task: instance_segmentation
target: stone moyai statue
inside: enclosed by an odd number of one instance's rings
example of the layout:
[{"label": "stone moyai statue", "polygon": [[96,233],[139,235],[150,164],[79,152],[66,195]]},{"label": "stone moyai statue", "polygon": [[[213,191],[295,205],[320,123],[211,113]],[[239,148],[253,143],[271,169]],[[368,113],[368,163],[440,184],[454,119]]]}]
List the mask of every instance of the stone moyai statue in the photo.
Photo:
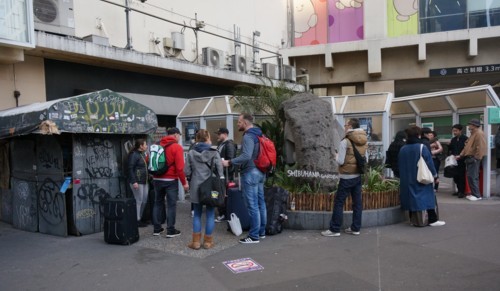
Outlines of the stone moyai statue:
[{"label": "stone moyai statue", "polygon": [[282,103],[280,111],[280,115],[285,117],[285,160],[287,164],[292,164],[296,163],[296,169],[303,173],[308,172],[325,174],[321,176],[311,176],[301,178],[305,182],[311,185],[319,185],[321,189],[328,191],[334,188],[337,183],[337,178],[332,178],[332,175],[338,174],[338,166],[335,160],[335,154],[341,140],[343,132],[342,126],[338,121],[334,119],[331,108],[331,104],[310,93],[301,93]]}]

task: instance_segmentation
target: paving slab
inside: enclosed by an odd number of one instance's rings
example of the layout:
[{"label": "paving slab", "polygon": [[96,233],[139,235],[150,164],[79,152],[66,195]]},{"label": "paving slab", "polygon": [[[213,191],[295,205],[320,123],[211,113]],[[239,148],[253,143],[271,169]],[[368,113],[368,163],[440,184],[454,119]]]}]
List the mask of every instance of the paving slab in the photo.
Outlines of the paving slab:
[{"label": "paving slab", "polygon": [[[60,237],[16,230],[10,224],[0,223],[0,290],[248,290],[289,290],[293,289],[310,290],[500,290],[500,200],[496,196],[482,201],[472,202],[451,195],[451,186],[443,179],[440,190],[437,194],[441,219],[446,221],[446,225],[441,227],[411,227],[407,221],[395,225],[362,228],[360,236],[343,234],[339,237],[322,237],[318,230],[285,230],[282,234],[267,237],[258,244],[246,245],[239,244],[235,236],[227,232],[224,224],[216,224],[216,238],[217,247],[211,250],[190,250],[186,246],[190,239],[191,223],[189,203],[179,203],[177,227],[183,232],[181,236],[173,239],[151,236],[152,227],[141,228],[141,238],[139,242],[130,246],[109,245],[104,242],[102,233],[78,237]],[[250,258],[262,266],[262,270],[233,274],[222,262]]]}]

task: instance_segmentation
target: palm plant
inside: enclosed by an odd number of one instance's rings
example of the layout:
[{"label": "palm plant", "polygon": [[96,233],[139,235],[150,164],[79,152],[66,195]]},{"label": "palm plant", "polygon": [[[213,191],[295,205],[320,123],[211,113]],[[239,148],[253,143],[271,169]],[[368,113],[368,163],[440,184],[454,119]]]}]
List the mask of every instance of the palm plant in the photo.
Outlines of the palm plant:
[{"label": "palm plant", "polygon": [[393,191],[399,189],[399,181],[391,179],[384,179],[383,174],[384,166],[377,166],[375,167],[370,167],[366,173],[365,172],[364,178],[363,189],[370,192]]},{"label": "palm plant", "polygon": [[235,106],[242,112],[247,112],[256,115],[265,115],[266,119],[256,124],[262,129],[263,133],[271,139],[275,144],[278,159],[277,164],[277,170],[284,170],[283,158],[284,154],[284,116],[279,116],[279,110],[282,103],[299,92],[293,88],[288,87],[286,83],[282,81],[275,84],[268,78],[261,78],[263,85],[256,86],[242,85],[235,86],[234,95],[238,101]]}]

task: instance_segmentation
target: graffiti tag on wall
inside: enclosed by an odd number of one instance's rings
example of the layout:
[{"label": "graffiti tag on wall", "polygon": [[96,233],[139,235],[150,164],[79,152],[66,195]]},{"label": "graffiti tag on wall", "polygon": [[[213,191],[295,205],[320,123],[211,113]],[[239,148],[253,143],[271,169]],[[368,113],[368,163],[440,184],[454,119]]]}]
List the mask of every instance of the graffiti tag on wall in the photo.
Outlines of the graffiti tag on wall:
[{"label": "graffiti tag on wall", "polygon": [[143,133],[154,130],[157,126],[157,121],[156,114],[148,108],[116,93],[108,90],[104,90],[71,98],[60,102],[53,106],[49,112],[49,119],[56,121],[60,129],[72,132],[101,133]]}]

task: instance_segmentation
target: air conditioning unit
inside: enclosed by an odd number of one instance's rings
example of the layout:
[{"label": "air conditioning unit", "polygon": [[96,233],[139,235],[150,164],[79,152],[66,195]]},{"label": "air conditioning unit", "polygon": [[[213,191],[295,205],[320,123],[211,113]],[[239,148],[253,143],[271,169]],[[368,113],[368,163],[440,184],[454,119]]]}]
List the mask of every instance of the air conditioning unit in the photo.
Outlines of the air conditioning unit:
[{"label": "air conditioning unit", "polygon": [[216,49],[208,47],[206,47],[202,49],[203,57],[203,65],[219,68],[224,68],[225,62],[224,54],[223,51]]},{"label": "air conditioning unit", "polygon": [[231,58],[231,70],[236,72],[245,73],[246,73],[246,62],[245,57],[238,55],[232,55]]},{"label": "air conditioning unit", "polygon": [[263,63],[262,66],[262,72],[263,76],[272,79],[279,79],[279,69],[278,65],[270,63]]},{"label": "air conditioning unit", "polygon": [[38,30],[53,33],[72,36],[75,36],[75,25],[73,7],[73,0],[34,0],[33,3],[34,20],[35,30]]},{"label": "air conditioning unit", "polygon": [[282,79],[286,81],[295,82],[296,82],[296,71],[295,67],[287,65],[283,65],[282,68]]}]

